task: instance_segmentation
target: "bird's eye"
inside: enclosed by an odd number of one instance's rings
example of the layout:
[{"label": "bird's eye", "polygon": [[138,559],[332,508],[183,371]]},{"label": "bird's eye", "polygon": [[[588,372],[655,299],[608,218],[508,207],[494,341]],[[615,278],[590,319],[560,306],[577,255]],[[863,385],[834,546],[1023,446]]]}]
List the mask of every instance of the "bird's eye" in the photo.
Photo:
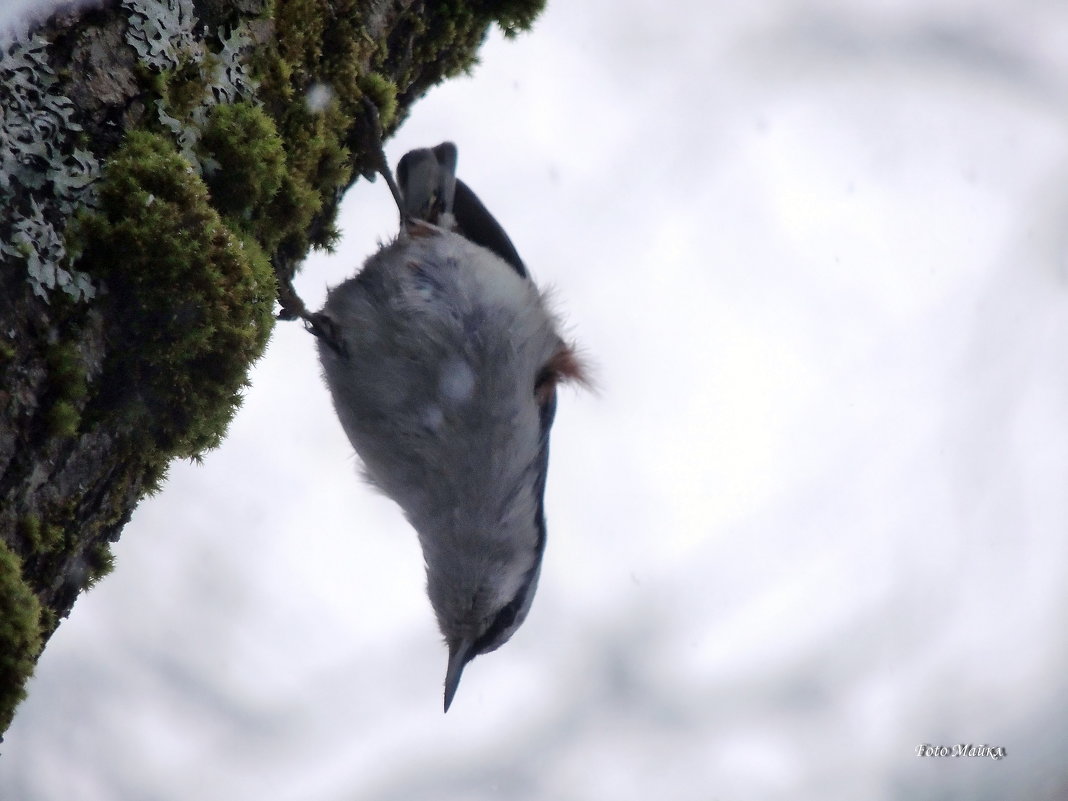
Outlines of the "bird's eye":
[{"label": "bird's eye", "polygon": [[536,401],[540,406],[548,402],[553,395],[558,384],[573,381],[584,384],[588,383],[585,369],[578,356],[573,346],[563,343],[537,373],[534,384],[534,393]]},{"label": "bird's eye", "polygon": [[499,614],[495,621],[494,626],[502,630],[506,630],[514,623],[518,610],[518,604],[514,602],[507,605]]},{"label": "bird's eye", "polygon": [[522,601],[522,596],[518,596],[499,611],[485,631],[478,639],[475,644],[475,653],[482,654],[496,649],[510,638],[512,628],[520,609]]}]

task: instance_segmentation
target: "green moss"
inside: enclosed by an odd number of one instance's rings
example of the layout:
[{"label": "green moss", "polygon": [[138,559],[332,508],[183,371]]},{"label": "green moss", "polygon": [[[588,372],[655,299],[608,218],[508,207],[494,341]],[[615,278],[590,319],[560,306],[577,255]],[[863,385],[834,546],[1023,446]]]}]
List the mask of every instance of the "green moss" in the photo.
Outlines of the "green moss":
[{"label": "green moss", "polygon": [[168,80],[172,73],[169,71],[159,71],[150,67],[141,61],[137,61],[134,65],[133,70],[134,75],[140,85],[146,90],[155,95],[162,97],[166,92]]},{"label": "green moss", "polygon": [[187,115],[195,108],[203,103],[207,90],[207,82],[205,76],[209,67],[193,59],[185,60],[176,70],[161,72],[163,88],[161,95],[173,116],[181,118]]},{"label": "green moss", "polygon": [[37,598],[23,578],[21,560],[6,545],[0,542],[0,733],[8,728],[18,704],[25,696],[24,685],[32,674],[36,658],[41,648],[41,607]]},{"label": "green moss", "polygon": [[269,257],[254,236],[246,232],[236,231],[237,246],[242,250],[253,271],[260,274],[271,274],[272,268]]},{"label": "green moss", "polygon": [[13,359],[17,352],[14,346],[5,342],[0,342],[0,364],[2,364]]},{"label": "green moss", "polygon": [[308,68],[322,60],[322,42],[326,19],[326,9],[322,0],[276,0],[274,14],[276,30],[277,57],[283,70],[286,84],[275,88],[291,94],[293,84],[304,86],[316,77]]},{"label": "green moss", "polygon": [[512,38],[521,32],[528,31],[532,26],[534,21],[544,8],[546,0],[484,0],[483,7],[492,14],[506,37]]},{"label": "green moss", "polygon": [[65,544],[64,529],[60,526],[48,523],[43,523],[38,516],[30,514],[23,517],[18,521],[17,528],[18,534],[28,547],[27,552],[36,556],[46,556],[62,548]]},{"label": "green moss", "polygon": [[27,515],[19,520],[17,526],[17,530],[20,536],[29,546],[32,551],[36,551],[40,550],[42,542],[41,535],[41,523],[39,518],[35,515]]},{"label": "green moss", "polygon": [[[335,222],[338,198],[352,180],[354,162],[364,162],[366,114],[362,99],[369,96],[378,109],[381,124],[387,133],[398,124],[400,103],[408,104],[438,81],[473,66],[489,25],[496,20],[508,36],[528,28],[544,5],[544,0],[445,0],[412,6],[389,32],[389,40],[374,40],[364,25],[366,3],[361,0],[274,0],[270,8],[276,35],[270,46],[256,56],[253,71],[260,84],[258,95],[275,124],[286,155],[285,176],[264,218],[274,221],[275,240],[265,239],[266,230],[253,230],[261,244],[284,265],[301,261],[310,246],[329,248],[337,237]],[[412,50],[391,61],[389,41],[399,41]]]},{"label": "green moss", "polygon": [[48,551],[55,551],[64,547],[69,544],[62,526],[51,524],[46,524],[43,526],[42,543],[42,549]]},{"label": "green moss", "polygon": [[132,437],[143,448],[151,449],[164,458],[192,456],[219,444],[238,405],[249,367],[261,355],[273,324],[274,277],[267,263],[237,238],[211,206],[207,187],[167,138],[156,134],[135,130],[108,162],[98,189],[101,212],[83,220],[85,247],[80,267],[105,280],[109,293],[106,299],[116,307],[108,318],[115,320],[99,402],[109,413],[124,413]]},{"label": "green moss", "polygon": [[46,354],[46,361],[49,371],[49,378],[56,393],[60,399],[71,401],[79,401],[85,398],[87,391],[87,379],[82,358],[74,345],[70,343],[61,343],[50,346]]},{"label": "green moss", "polygon": [[[359,0],[278,0],[274,5],[275,39],[271,48],[261,55],[256,66],[265,109],[274,120],[286,153],[286,174],[269,214],[273,220],[286,222],[284,235],[278,240],[279,248],[289,261],[300,261],[310,246],[329,247],[337,236],[334,221],[339,194],[352,181],[353,157],[349,144],[353,128],[361,125],[365,115],[360,98],[372,87],[386,100],[391,95],[385,79],[368,82],[362,71],[378,47],[362,26],[365,7]],[[395,91],[389,119],[395,117]],[[271,243],[260,240],[271,251]]]},{"label": "green moss", "polygon": [[46,418],[49,434],[54,437],[69,438],[74,437],[78,432],[81,421],[81,414],[73,404],[66,400],[57,400],[51,405],[46,413]]},{"label": "green moss", "polygon": [[361,83],[362,90],[374,103],[378,111],[380,123],[384,129],[388,128],[395,122],[397,113],[397,96],[398,92],[396,84],[380,73],[374,72],[365,76]]},{"label": "green moss", "polygon": [[88,392],[87,377],[82,359],[77,349],[71,342],[61,342],[48,346],[45,354],[50,390],[45,405],[45,421],[49,435],[56,437],[69,438],[77,435],[81,423],[83,402]]},{"label": "green moss", "polygon": [[429,47],[437,50],[443,70],[442,75],[449,75],[466,68],[475,62],[478,50],[490,24],[495,22],[509,38],[530,29],[534,21],[544,8],[546,0],[441,0],[430,5],[423,15],[425,22],[425,42]]},{"label": "green moss", "polygon": [[166,481],[168,472],[168,465],[164,462],[153,462],[145,474],[141,490],[140,498],[149,497],[153,497],[161,492]]},{"label": "green moss", "polygon": [[400,86],[413,85],[420,94],[439,80],[467,72],[476,64],[478,51],[485,37],[489,24],[496,16],[491,3],[474,3],[467,0],[444,0],[433,4],[424,12],[413,6],[408,12],[407,23],[418,33],[412,50],[411,71],[399,79]]},{"label": "green moss", "polygon": [[111,573],[114,567],[114,556],[107,541],[96,543],[88,553],[88,577],[87,586],[91,588],[104,577]]},{"label": "green moss", "polygon": [[40,630],[42,640],[46,639],[58,626],[59,621],[56,612],[47,606],[43,604],[40,608]]},{"label": "green moss", "polygon": [[284,176],[279,191],[273,199],[268,212],[270,219],[284,220],[292,224],[279,228],[281,236],[277,241],[277,247],[297,258],[302,257],[310,245],[307,233],[312,220],[323,204],[319,193],[300,176],[290,173]]},{"label": "green moss", "polygon": [[[282,142],[271,119],[259,108],[247,103],[215,106],[200,141],[199,149],[204,156],[212,160],[212,170],[206,170],[207,182],[217,209],[224,215],[229,215],[250,228],[262,221],[265,209],[279,189],[285,173],[285,155]],[[271,232],[269,228],[259,233],[266,239]]]}]

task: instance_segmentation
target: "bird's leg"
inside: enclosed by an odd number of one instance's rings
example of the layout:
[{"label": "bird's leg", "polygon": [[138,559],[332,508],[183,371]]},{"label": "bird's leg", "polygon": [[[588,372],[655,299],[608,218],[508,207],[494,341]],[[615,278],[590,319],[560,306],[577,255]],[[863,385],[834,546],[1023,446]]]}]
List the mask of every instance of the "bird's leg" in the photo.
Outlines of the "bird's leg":
[{"label": "bird's leg", "polygon": [[296,261],[277,251],[272,257],[271,261],[276,280],[277,291],[276,295],[280,308],[277,319],[286,320],[303,319],[307,313],[305,305],[293,286],[292,281],[297,268]]},{"label": "bird's leg", "polygon": [[308,313],[305,305],[293,286],[291,278],[280,275],[276,269],[277,291],[277,298],[280,305],[280,310],[277,317],[281,320],[305,319]]},{"label": "bird's leg", "polygon": [[[283,320],[301,319],[307,329],[336,352],[344,354],[345,349],[336,325],[326,314],[309,312],[293,286],[291,280],[278,275],[278,299],[281,307],[278,317]],[[393,196],[399,210],[402,225],[409,221],[404,208],[403,198],[388,164],[384,151],[382,127],[377,107],[371,99],[365,95],[361,98],[367,114],[367,124],[361,129],[364,138],[362,150],[370,157],[372,171],[363,173],[365,177],[372,181],[375,172],[382,175]]]},{"label": "bird's leg", "polygon": [[278,297],[281,308],[278,318],[284,320],[300,319],[304,324],[306,329],[325,342],[333,351],[344,354],[345,349],[337,328],[332,319],[322,313],[310,313],[303,301],[296,292],[290,279],[278,281]]},{"label": "bird's leg", "polygon": [[347,352],[337,327],[332,318],[321,312],[308,314],[303,318],[306,328],[338,354],[344,356]]},{"label": "bird's leg", "polygon": [[374,172],[381,174],[390,190],[397,205],[401,218],[402,225],[408,221],[403,198],[388,164],[383,145],[383,134],[377,106],[370,98],[364,95],[361,99],[366,110],[368,122],[364,132],[364,147],[372,162],[373,172],[364,172],[364,177],[372,181]]}]

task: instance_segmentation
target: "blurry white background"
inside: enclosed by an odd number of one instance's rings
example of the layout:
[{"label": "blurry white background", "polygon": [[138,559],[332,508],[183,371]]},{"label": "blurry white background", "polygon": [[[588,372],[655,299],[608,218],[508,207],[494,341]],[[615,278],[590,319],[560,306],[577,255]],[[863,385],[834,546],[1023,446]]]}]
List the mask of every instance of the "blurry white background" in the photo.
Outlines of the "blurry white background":
[{"label": "blurry white background", "polygon": [[[431,91],[387,148],[392,163],[407,149],[453,139],[460,148],[460,173],[497,215],[595,365],[599,394],[562,394],[547,495],[550,545],[531,617],[506,648],[471,663],[449,716],[440,713],[445,654],[425,595],[419,545],[396,507],[363,485],[318,373],[312,338],[295,323],[279,325],[226,444],[199,466],[175,464],[163,493],[141,505],[117,546],[117,571],[80,601],[49,644],[0,756],[0,798],[11,801],[258,798],[276,801],[359,799],[842,799],[1063,799],[1068,794],[1068,7],[1059,2],[682,2],[552,2],[531,33],[509,42],[494,31],[473,74]],[[309,258],[297,287],[313,307],[396,230],[395,208],[383,183],[356,185],[344,202],[338,252]],[[1004,746],[1007,758],[917,758],[920,743]]]}]

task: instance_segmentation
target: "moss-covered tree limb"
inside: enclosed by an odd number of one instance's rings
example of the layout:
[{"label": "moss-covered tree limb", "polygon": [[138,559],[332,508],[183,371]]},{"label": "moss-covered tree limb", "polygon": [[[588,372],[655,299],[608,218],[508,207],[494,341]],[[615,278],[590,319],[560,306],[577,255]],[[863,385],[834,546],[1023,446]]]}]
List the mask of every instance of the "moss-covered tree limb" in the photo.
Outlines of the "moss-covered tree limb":
[{"label": "moss-covered tree limb", "polygon": [[312,247],[329,247],[336,237],[335,216],[343,192],[368,168],[365,98],[372,99],[388,134],[429,87],[472,66],[490,24],[497,23],[510,35],[529,26],[545,0],[103,0],[92,7],[62,11],[0,41],[0,300],[0,734],[7,728],[41,648],[81,592],[111,569],[110,549],[140,498],[158,489],[171,459],[195,457],[219,443],[240,400],[250,366],[262,352],[271,331],[278,279],[287,281]]}]

